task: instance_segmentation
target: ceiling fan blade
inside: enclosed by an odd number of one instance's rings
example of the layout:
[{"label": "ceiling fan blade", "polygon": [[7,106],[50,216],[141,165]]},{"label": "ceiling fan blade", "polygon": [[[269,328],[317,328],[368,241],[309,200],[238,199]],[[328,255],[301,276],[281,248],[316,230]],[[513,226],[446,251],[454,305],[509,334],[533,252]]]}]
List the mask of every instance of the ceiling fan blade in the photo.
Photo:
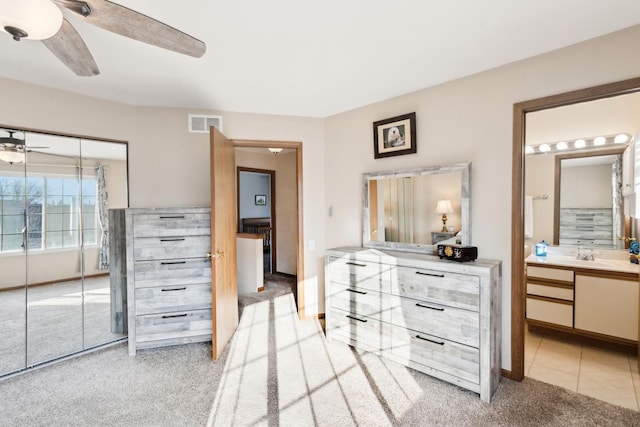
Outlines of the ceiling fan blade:
[{"label": "ceiling fan blade", "polygon": [[62,62],[78,76],[94,76],[100,74],[99,70],[89,50],[79,34],[71,24],[64,18],[62,25],[59,31],[52,37],[48,39],[42,40],[46,47]]},{"label": "ceiling fan blade", "polygon": [[205,43],[181,31],[133,10],[106,0],[52,0],[57,4],[76,13],[90,23],[104,29],[129,38],[179,53],[198,58],[204,55],[206,48]]}]

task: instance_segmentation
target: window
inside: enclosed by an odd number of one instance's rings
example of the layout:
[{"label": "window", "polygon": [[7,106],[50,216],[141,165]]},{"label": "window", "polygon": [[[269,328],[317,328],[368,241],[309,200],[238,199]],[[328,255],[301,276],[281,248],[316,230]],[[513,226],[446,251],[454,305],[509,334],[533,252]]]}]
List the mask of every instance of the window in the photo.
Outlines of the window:
[{"label": "window", "polygon": [[[76,248],[80,246],[82,225],[85,245],[96,245],[98,233],[98,210],[96,206],[97,185],[95,177],[79,179],[75,177],[63,176],[29,176],[25,181],[23,177],[0,175],[0,252],[22,251],[28,245],[28,249],[43,249]],[[25,221],[28,225],[27,231]]]}]

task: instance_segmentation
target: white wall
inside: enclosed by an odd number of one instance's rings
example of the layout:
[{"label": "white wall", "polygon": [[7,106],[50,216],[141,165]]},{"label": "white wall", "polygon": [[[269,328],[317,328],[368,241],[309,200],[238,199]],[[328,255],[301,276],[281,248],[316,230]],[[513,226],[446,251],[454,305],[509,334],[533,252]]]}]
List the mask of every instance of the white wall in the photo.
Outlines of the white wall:
[{"label": "white wall", "polygon": [[[502,364],[505,369],[511,369],[511,199],[512,184],[511,179],[513,128],[513,103],[634,77],[640,75],[640,57],[637,53],[640,46],[640,26],[629,29],[543,55],[518,62],[417,92],[326,118],[326,187],[326,208],[333,206],[334,217],[326,217],[327,247],[361,244],[360,186],[361,174],[367,172],[466,161],[472,161],[472,201],[471,205],[472,243],[478,247],[480,257],[498,259],[503,261]],[[373,155],[372,122],[415,111],[417,116],[417,154],[374,160]]]}]

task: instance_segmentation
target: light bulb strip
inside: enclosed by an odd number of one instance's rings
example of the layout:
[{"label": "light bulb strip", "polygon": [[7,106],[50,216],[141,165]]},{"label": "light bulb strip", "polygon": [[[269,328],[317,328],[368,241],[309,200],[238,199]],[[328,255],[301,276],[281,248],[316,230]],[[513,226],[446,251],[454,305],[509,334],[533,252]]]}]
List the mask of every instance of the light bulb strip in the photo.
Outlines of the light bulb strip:
[{"label": "light bulb strip", "polygon": [[567,152],[580,150],[599,149],[615,146],[622,146],[628,144],[632,139],[630,135],[626,133],[617,134],[585,138],[581,138],[573,140],[567,140],[551,143],[545,143],[537,145],[527,145],[525,148],[525,155],[534,155],[554,153]]}]

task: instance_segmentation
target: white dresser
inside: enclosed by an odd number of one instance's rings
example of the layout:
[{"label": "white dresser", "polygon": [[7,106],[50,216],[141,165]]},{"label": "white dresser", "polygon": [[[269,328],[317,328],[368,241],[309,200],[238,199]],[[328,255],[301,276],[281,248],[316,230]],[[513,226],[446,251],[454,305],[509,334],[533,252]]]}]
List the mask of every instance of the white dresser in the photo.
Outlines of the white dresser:
[{"label": "white dresser", "polygon": [[501,378],[500,344],[501,340],[501,261],[479,260],[472,262],[445,261],[431,255],[354,247],[344,247],[327,250],[325,271],[326,283],[326,325],[327,337],[399,362],[420,371],[478,393],[483,401],[489,402]]},{"label": "white dresser", "polygon": [[125,211],[126,243],[128,329],[129,333],[129,355],[135,355],[138,349],[205,341],[211,341],[212,334],[211,263],[207,255],[211,248],[210,209],[206,208],[130,208]]}]

